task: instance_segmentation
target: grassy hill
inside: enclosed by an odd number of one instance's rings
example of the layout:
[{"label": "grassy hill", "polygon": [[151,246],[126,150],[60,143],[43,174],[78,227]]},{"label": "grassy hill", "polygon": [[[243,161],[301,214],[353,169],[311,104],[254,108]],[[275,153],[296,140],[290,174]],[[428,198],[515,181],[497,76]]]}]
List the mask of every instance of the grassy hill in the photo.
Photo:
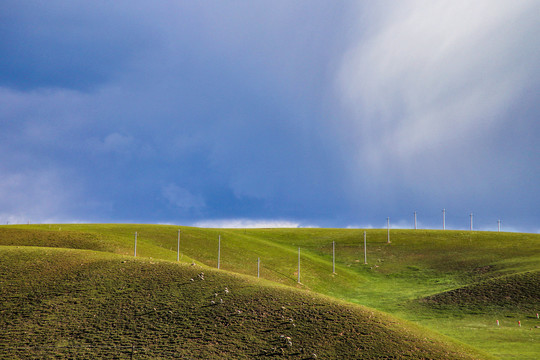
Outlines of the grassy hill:
[{"label": "grassy hill", "polygon": [[432,307],[444,307],[451,308],[456,307],[464,309],[475,309],[490,308],[494,311],[509,310],[519,309],[532,315],[537,310],[538,302],[540,298],[540,271],[527,272],[503,276],[437,294],[421,299],[422,302]]},{"label": "grassy hill", "polygon": [[[261,260],[260,278],[276,283],[330,296],[355,304],[365,305],[417,323],[503,358],[537,359],[540,321],[535,316],[540,306],[537,292],[527,290],[537,284],[540,261],[540,235],[530,234],[500,233],[458,231],[396,230],[391,231],[391,244],[386,243],[386,230],[367,230],[367,250],[368,264],[364,264],[363,230],[325,229],[207,229],[170,226],[140,225],[50,225],[2,226],[0,230],[0,246],[42,246],[93,250],[111,256],[133,256],[134,232],[138,232],[137,257],[176,261],[177,231],[181,229],[180,264],[188,265],[194,262],[199,266],[213,268],[217,266],[218,236],[221,236],[220,269],[253,276],[257,275],[257,258]],[[483,301],[479,301],[488,287],[493,290],[508,283],[513,284],[525,294],[518,303],[508,302],[504,291],[493,291]],[[301,251],[301,284],[297,283],[298,247]],[[336,274],[332,273],[332,242],[335,242]],[[495,326],[495,320],[500,320],[501,326]],[[522,327],[517,327],[517,321],[521,321]],[[528,274],[524,279],[518,274]]]},{"label": "grassy hill", "polygon": [[91,251],[34,247],[30,248],[5,246],[0,249],[0,273],[2,285],[0,289],[0,358],[10,359],[23,358],[193,358],[216,359],[233,358],[352,359],[409,358],[452,359],[474,359],[480,355],[419,328],[369,309],[337,301],[320,295],[273,284],[266,281],[201,267],[158,260],[141,259]]}]

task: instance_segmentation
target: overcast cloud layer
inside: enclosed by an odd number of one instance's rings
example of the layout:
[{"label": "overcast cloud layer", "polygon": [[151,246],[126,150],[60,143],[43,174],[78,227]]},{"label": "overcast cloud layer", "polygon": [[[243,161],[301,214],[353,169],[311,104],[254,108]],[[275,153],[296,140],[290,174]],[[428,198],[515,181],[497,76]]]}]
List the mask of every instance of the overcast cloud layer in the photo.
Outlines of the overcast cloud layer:
[{"label": "overcast cloud layer", "polygon": [[343,2],[323,1],[191,2],[165,1],[155,5],[144,1],[52,1],[42,2],[1,1],[0,12],[0,223],[53,222],[133,222],[191,224],[202,226],[293,226],[384,227],[389,216],[394,227],[411,227],[415,210],[421,227],[441,228],[443,207],[447,209],[447,227],[468,230],[471,211],[476,229],[497,230],[497,219],[503,220],[503,229],[539,232],[540,128],[540,39],[540,1],[377,1]]}]

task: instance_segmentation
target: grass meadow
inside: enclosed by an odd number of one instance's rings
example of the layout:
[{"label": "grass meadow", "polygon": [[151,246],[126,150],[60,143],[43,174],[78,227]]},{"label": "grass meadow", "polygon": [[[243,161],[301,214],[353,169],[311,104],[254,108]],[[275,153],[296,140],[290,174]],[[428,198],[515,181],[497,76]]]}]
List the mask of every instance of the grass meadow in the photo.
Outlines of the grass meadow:
[{"label": "grass meadow", "polygon": [[[159,347],[183,357],[223,358],[224,352],[237,354],[238,358],[266,357],[309,358],[316,354],[323,358],[474,358],[533,359],[540,357],[540,320],[535,316],[540,310],[540,235],[497,232],[415,230],[391,230],[391,243],[387,243],[386,230],[367,229],[367,264],[364,264],[363,230],[349,229],[207,229],[161,225],[121,224],[45,225],[1,226],[0,238],[3,302],[0,319],[15,332],[0,339],[0,346],[13,343],[12,339],[27,336],[23,342],[34,350],[46,343],[66,355],[71,351],[106,352],[111,340],[120,357],[153,358]],[[210,306],[213,293],[221,297],[224,286],[235,287],[244,297],[224,306]],[[60,332],[52,337],[29,336],[40,326],[53,326]],[[188,281],[202,271],[212,274],[212,281]],[[137,338],[135,330],[141,326],[152,343]],[[209,333],[218,340],[211,346],[200,337]],[[291,317],[295,326],[289,331],[274,331],[286,326]],[[217,272],[218,236],[221,236],[220,268]],[[178,229],[180,233],[180,263],[176,262]],[[48,301],[47,310],[33,305],[36,301]],[[138,232],[136,257],[134,257],[134,232]],[[300,251],[300,284],[298,280],[298,247]],[[260,259],[260,279],[257,279],[257,259]],[[215,317],[214,310],[224,311],[221,318]],[[333,242],[335,246],[335,274],[333,270]],[[94,335],[84,333],[88,327],[95,330]],[[377,327],[370,323],[370,316],[377,319]],[[191,327],[202,321],[203,330]],[[15,351],[24,358],[25,349]],[[201,336],[184,342],[195,333]],[[66,322],[66,312],[74,319]],[[106,338],[112,332],[116,340]],[[250,320],[242,318],[252,313]]]}]

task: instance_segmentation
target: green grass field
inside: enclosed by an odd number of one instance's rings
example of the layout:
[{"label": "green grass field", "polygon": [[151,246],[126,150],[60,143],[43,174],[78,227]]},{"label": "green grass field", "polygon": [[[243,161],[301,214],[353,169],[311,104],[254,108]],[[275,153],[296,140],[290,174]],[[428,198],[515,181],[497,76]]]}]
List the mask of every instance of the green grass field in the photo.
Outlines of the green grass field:
[{"label": "green grass field", "polygon": [[[255,312],[268,313],[267,317],[279,320],[281,306],[271,307],[280,303],[303,304],[311,310],[303,315],[304,307],[281,305],[302,319],[295,329],[294,337],[302,346],[293,348],[270,337],[255,335],[263,326],[259,317],[245,333],[241,328],[215,329],[233,344],[229,348],[219,341],[212,346],[199,339],[192,341],[193,347],[170,340],[187,338],[194,330],[180,330],[180,323],[162,324],[150,332],[151,325],[144,327],[146,332],[168,334],[150,344],[134,339],[134,320],[123,311],[91,341],[80,334],[76,336],[70,333],[74,327],[54,318],[58,308],[52,307],[46,317],[36,307],[16,313],[21,317],[32,312],[30,319],[44,316],[44,325],[54,320],[66,335],[57,334],[46,340],[34,335],[34,350],[46,343],[62,354],[72,351],[110,351],[96,339],[109,344],[104,333],[115,333],[118,353],[127,356],[134,352],[137,358],[166,356],[155,352],[162,342],[172,341],[168,350],[185,357],[198,356],[190,351],[200,352],[202,358],[224,357],[222,350],[238,354],[238,358],[262,356],[274,357],[307,358],[316,352],[316,343],[322,343],[319,358],[393,358],[406,358],[408,354],[414,358],[487,358],[491,356],[506,359],[535,359],[539,357],[540,319],[535,318],[540,309],[540,236],[535,234],[453,231],[391,230],[391,244],[386,243],[386,230],[367,230],[367,264],[364,264],[363,230],[324,229],[207,229],[171,226],[143,225],[64,225],[1,226],[0,231],[2,289],[12,289],[18,297],[32,296],[33,290],[18,290],[17,282],[31,282],[31,268],[48,254],[60,254],[48,265],[53,271],[65,271],[64,277],[54,277],[47,284],[43,268],[36,269],[41,284],[55,293],[60,305],[71,304],[73,309],[85,308],[96,309],[85,302],[89,291],[98,300],[101,289],[103,293],[95,305],[105,312],[115,300],[129,313],[137,306],[150,306],[142,297],[127,305],[104,294],[117,294],[116,285],[122,283],[133,298],[133,287],[145,288],[150,303],[165,301],[164,311],[171,311],[171,304],[187,303],[184,315],[198,312],[220,286],[201,287],[201,296],[184,296],[179,290],[194,284],[180,285],[162,272],[178,271],[178,277],[187,278],[196,267],[206,273],[217,266],[218,236],[221,235],[220,271],[211,273],[245,292],[244,303],[257,306],[270,298],[285,296],[287,300],[271,301]],[[415,339],[395,347],[385,344],[385,334],[367,342],[361,331],[352,331],[368,320],[362,317],[367,313],[373,314],[385,331],[402,331],[397,338],[402,339],[405,332]],[[122,279],[113,277],[126,266],[140,274],[139,267],[156,269],[155,281],[160,289],[140,285],[135,275]],[[103,268],[100,280],[87,283],[76,277],[78,261]],[[9,316],[16,307],[12,299],[2,304],[1,319],[15,324],[12,329],[32,334]],[[0,346],[12,346],[13,333],[0,339]],[[297,283],[298,248],[301,249],[301,284]],[[180,264],[177,264],[177,229],[181,229]],[[309,327],[329,328],[327,335],[308,332]],[[332,242],[335,242],[336,274],[332,274]],[[412,350],[425,348],[423,338],[439,350]],[[326,307],[339,309],[333,318],[326,315]],[[133,257],[135,230],[138,234],[136,262]],[[256,279],[258,257],[261,261],[260,279]],[[25,326],[36,326],[36,321],[27,319]],[[350,311],[360,317],[347,321]],[[242,348],[242,336],[249,345],[247,350]],[[124,328],[111,330],[113,322]],[[71,310],[74,318],[79,318],[78,310]],[[210,325],[218,320],[204,317]],[[243,305],[242,314],[248,311],[249,305]],[[471,353],[469,346],[483,353]],[[81,285],[83,290],[68,290]],[[71,256],[77,259],[73,263],[67,260]],[[17,349],[22,354],[31,350]],[[338,331],[340,326],[351,330]]]}]

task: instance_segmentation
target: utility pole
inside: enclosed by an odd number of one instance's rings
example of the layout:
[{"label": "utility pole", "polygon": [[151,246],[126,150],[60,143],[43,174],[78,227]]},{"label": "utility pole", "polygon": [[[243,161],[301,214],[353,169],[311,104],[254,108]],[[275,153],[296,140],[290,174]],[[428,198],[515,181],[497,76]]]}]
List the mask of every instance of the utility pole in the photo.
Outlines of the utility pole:
[{"label": "utility pole", "polygon": [[389,217],[387,217],[387,243],[391,243],[390,238],[390,232]]},{"label": "utility pole", "polygon": [[135,232],[134,247],[134,257],[136,257],[137,247],[137,232]]},{"label": "utility pole", "polygon": [[444,209],[442,210],[443,214],[443,230],[445,230],[445,221],[446,209]]},{"label": "utility pole", "polygon": [[417,230],[417,213],[415,210],[414,215],[414,229]]},{"label": "utility pole", "polygon": [[298,249],[298,278],[297,282],[300,283],[300,246]]},{"label": "utility pole", "polygon": [[470,231],[473,231],[473,213],[470,213]]},{"label": "utility pole", "polygon": [[219,235],[218,238],[218,255],[217,264],[217,268],[220,269],[220,249],[221,239],[221,235]]},{"label": "utility pole", "polygon": [[364,231],[364,260],[364,264],[367,264],[367,254],[366,237],[366,231]]},{"label": "utility pole", "polygon": [[333,260],[333,274],[335,274],[335,242],[334,240],[332,244]]},{"label": "utility pole", "polygon": [[180,260],[180,241],[181,231],[179,228],[178,232],[177,245],[177,262],[181,261]]}]

